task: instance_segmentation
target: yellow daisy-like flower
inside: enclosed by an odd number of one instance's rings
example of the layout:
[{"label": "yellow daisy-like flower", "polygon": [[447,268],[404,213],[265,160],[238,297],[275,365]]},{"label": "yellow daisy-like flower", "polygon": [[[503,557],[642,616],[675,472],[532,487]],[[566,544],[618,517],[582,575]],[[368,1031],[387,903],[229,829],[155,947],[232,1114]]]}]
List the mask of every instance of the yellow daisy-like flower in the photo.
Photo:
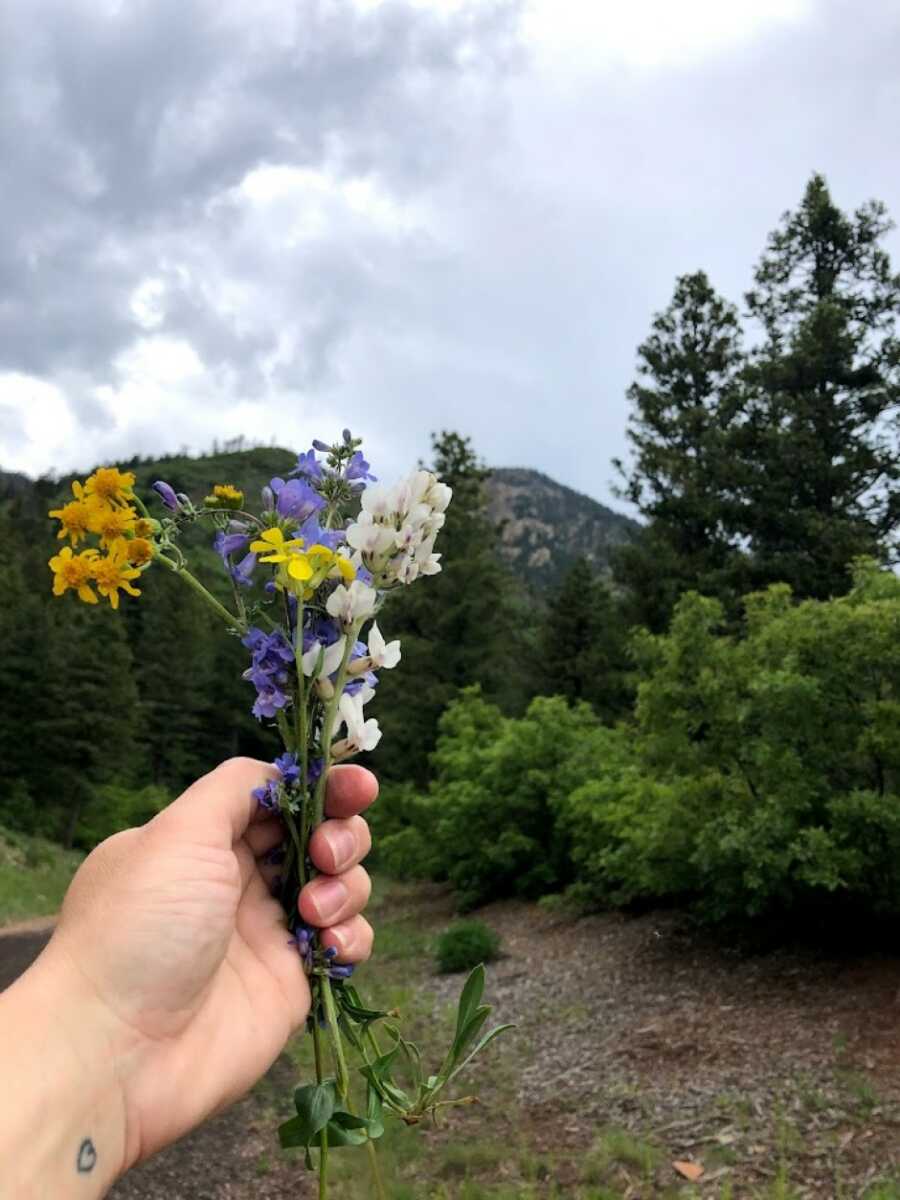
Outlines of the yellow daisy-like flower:
[{"label": "yellow daisy-like flower", "polygon": [[[282,576],[277,582],[301,592],[304,599],[311,597],[318,586],[327,578],[341,578],[350,583],[355,577],[356,573],[352,563],[347,558],[320,544],[314,544],[305,551],[297,552],[290,555],[285,566],[281,568]],[[301,588],[293,587],[294,583],[299,583]]]},{"label": "yellow daisy-like flower", "polygon": [[153,560],[153,544],[144,537],[136,537],[123,542],[126,557],[133,566],[141,566]]},{"label": "yellow daisy-like flower", "polygon": [[120,472],[116,467],[104,467],[97,470],[86,480],[84,489],[85,493],[109,504],[124,503],[133,498],[133,490],[135,482],[135,475],[131,472]]},{"label": "yellow daisy-like flower", "polygon": [[89,523],[90,530],[100,536],[100,544],[105,548],[110,548],[118,541],[134,531],[137,520],[137,513],[131,506],[117,507],[99,503],[92,506]]},{"label": "yellow daisy-like flower", "polygon": [[228,509],[241,507],[244,500],[244,493],[229,484],[218,484],[213,487],[212,493],[204,498],[204,505],[208,507]]},{"label": "yellow daisy-like flower", "polygon": [[71,547],[67,546],[49,561],[49,565],[54,574],[53,587],[53,594],[60,597],[68,590],[75,590],[82,601],[92,604],[97,604],[97,597],[89,585],[94,576],[94,565],[97,558],[97,550],[89,549],[75,555]]},{"label": "yellow daisy-like flower", "polygon": [[271,528],[262,532],[259,538],[250,544],[250,551],[266,556],[260,558],[260,562],[275,563],[284,563],[291,557],[293,551],[303,549],[303,539],[286,539],[283,531],[278,528]]},{"label": "yellow daisy-like flower", "polygon": [[83,485],[78,481],[73,481],[71,486],[74,499],[56,510],[51,510],[48,515],[52,518],[57,518],[62,524],[57,536],[60,540],[68,536],[73,546],[77,546],[81,540],[85,538],[88,531],[92,509],[90,499],[85,496]]},{"label": "yellow daisy-like flower", "polygon": [[117,609],[119,605],[119,588],[132,596],[140,596],[140,592],[130,581],[138,577],[142,573],[131,565],[121,543],[119,543],[105,556],[96,559],[92,565],[92,576],[101,595],[108,598],[113,609]]},{"label": "yellow daisy-like flower", "polygon": [[150,539],[159,528],[159,523],[145,518],[138,518],[134,526],[134,533],[136,538],[146,539]]}]

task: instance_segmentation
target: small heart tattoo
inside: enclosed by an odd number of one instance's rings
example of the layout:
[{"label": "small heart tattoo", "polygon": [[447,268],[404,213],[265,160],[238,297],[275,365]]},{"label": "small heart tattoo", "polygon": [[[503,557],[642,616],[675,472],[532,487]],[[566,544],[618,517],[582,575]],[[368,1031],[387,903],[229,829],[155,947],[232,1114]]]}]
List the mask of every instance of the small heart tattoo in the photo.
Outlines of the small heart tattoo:
[{"label": "small heart tattoo", "polygon": [[79,1149],[77,1160],[77,1172],[85,1174],[91,1172],[96,1164],[97,1158],[97,1153],[94,1145],[91,1139],[87,1138],[83,1140]]}]

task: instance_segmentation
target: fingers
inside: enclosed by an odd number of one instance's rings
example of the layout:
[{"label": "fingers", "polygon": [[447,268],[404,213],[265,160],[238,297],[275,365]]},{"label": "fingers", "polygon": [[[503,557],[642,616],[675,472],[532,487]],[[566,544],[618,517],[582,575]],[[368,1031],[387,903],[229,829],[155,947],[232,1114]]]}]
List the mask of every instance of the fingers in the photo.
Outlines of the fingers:
[{"label": "fingers", "polygon": [[346,820],[327,820],[313,832],[309,844],[309,853],[315,868],[330,875],[335,875],[348,870],[363,860],[371,848],[371,835],[366,821],[361,816],[353,816]]},{"label": "fingers", "polygon": [[332,947],[338,951],[336,961],[357,963],[365,961],[371,956],[374,939],[374,932],[368,921],[362,916],[358,916],[322,931],[320,941],[324,948]]},{"label": "fingers", "polygon": [[360,913],[369,900],[371,884],[368,874],[361,866],[355,866],[345,873],[337,876],[320,876],[313,880],[301,891],[298,905],[301,916],[308,924],[324,929],[337,926]]},{"label": "fingers", "polygon": [[287,833],[284,823],[279,816],[270,816],[252,823],[245,833],[244,839],[254,856],[258,858],[265,855],[286,839]]},{"label": "fingers", "polygon": [[196,782],[155,819],[161,824],[201,833],[205,841],[228,847],[244,835],[252,822],[266,818],[251,792],[279,774],[273,765],[249,758],[234,758],[226,761]]},{"label": "fingers", "polygon": [[325,811],[328,816],[340,818],[348,818],[365,810],[376,799],[378,792],[378,784],[376,778],[370,771],[356,764],[345,764],[332,767],[328,773],[325,801]]}]

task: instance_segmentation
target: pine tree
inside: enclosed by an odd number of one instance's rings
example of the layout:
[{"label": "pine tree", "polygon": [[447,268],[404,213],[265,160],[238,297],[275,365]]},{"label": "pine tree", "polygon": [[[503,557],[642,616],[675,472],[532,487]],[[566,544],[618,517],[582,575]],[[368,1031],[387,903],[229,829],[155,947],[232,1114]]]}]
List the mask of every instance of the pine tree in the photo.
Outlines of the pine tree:
[{"label": "pine tree", "polygon": [[647,522],[644,532],[615,553],[615,577],[630,590],[633,619],[654,629],[663,629],[679,595],[689,587],[735,600],[741,587],[742,557],[733,529],[734,481],[731,441],[744,404],[742,334],[736,309],[717,295],[703,271],[678,278],[671,304],[654,318],[650,336],[639,348],[639,376],[627,393],[633,407],[627,435],[633,450],[633,461],[628,467],[615,460],[625,482],[620,493],[635,505]]},{"label": "pine tree", "polygon": [[539,637],[539,658],[542,668],[541,689],[547,694],[560,694],[573,702],[585,700],[606,720],[613,721],[627,711],[632,697],[629,684],[628,634],[620,605],[608,586],[596,576],[586,559],[580,557],[571,567],[550,599]]},{"label": "pine tree", "polygon": [[813,175],[798,210],[786,213],[771,238],[755,272],[756,287],[747,295],[748,311],[762,326],[764,341],[753,357],[748,418],[739,436],[740,500],[736,530],[751,543],[754,584],[788,581],[798,596],[824,598],[846,592],[850,585],[849,564],[859,554],[893,558],[900,507],[900,457],[897,450],[896,426],[900,404],[900,347],[895,326],[900,310],[900,275],[894,274],[882,242],[892,226],[881,203],[869,202],[848,217],[833,203],[824,177]]}]

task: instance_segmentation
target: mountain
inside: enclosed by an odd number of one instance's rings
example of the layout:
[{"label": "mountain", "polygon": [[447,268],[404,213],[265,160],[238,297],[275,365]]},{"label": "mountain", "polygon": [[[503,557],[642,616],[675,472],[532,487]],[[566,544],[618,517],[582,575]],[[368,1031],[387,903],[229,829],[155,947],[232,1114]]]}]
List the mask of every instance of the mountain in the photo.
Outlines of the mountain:
[{"label": "mountain", "polygon": [[[518,468],[492,468],[487,483],[490,518],[500,526],[502,555],[514,570],[538,589],[553,585],[577,557],[585,556],[600,573],[609,573],[609,549],[627,539],[638,527],[636,522],[534,470]],[[296,461],[295,455],[277,447],[228,446],[198,458],[182,454],[155,459],[138,457],[116,464],[135,472],[140,493],[146,494],[153,480],[164,478],[176,489],[200,500],[216,482],[227,481],[242,489],[255,501],[260,485],[274,475],[287,473]],[[42,521],[49,501],[67,497],[71,477],[32,482],[23,475],[0,472],[0,501],[18,499],[29,515]]]},{"label": "mountain", "polygon": [[551,586],[579,556],[584,556],[601,574],[609,574],[609,550],[630,538],[639,527],[635,521],[535,470],[519,468],[499,468],[491,470],[487,483],[490,516],[501,527],[501,540],[504,557],[517,573],[529,578],[538,587]]}]

